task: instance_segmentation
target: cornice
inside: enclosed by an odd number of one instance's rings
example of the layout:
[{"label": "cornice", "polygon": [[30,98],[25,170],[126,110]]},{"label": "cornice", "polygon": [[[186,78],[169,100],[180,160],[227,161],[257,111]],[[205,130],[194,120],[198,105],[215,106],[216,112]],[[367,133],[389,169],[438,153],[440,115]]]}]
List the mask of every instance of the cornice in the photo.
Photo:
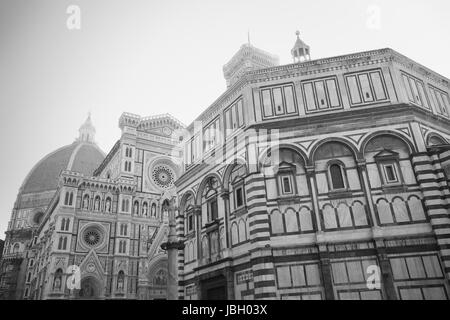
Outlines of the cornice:
[{"label": "cornice", "polygon": [[403,55],[399,53],[394,51],[393,54],[393,62],[398,64],[407,69],[415,72],[421,75],[431,82],[433,82],[438,85],[448,88],[450,88],[450,80],[447,78],[418,63]]},{"label": "cornice", "polygon": [[[293,78],[317,75],[318,74],[347,70],[361,67],[386,63],[396,62],[423,75],[428,79],[436,83],[444,86],[450,88],[450,80],[404,56],[392,49],[388,48],[380,49],[320,59],[304,62],[266,68],[246,72],[239,81],[238,81],[220,96],[204,111],[197,117],[195,121],[207,122],[216,117],[218,113],[237,97],[236,96],[247,86],[254,84]],[[193,123],[188,126],[189,131],[193,130]]]}]

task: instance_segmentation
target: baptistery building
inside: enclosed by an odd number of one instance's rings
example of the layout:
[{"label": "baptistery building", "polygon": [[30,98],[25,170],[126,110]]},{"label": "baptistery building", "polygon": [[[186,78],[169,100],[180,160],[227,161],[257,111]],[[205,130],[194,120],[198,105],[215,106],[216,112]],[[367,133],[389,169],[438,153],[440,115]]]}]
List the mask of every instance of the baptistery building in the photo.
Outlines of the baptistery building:
[{"label": "baptistery building", "polygon": [[311,59],[310,48],[297,35],[297,39],[292,50],[293,64],[279,65],[276,57],[247,43],[243,46],[223,68],[228,89],[188,127],[189,137],[184,139],[183,172],[176,182],[178,197],[177,236],[184,246],[178,253],[178,299],[331,299],[448,299],[450,272],[450,117],[450,80],[391,49],[383,49],[315,60]]}]

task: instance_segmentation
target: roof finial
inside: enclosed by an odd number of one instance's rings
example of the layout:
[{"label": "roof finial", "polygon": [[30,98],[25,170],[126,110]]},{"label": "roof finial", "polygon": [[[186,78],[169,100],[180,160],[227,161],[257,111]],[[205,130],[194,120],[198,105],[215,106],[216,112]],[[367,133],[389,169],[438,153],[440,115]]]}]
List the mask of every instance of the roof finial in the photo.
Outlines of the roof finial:
[{"label": "roof finial", "polygon": [[300,33],[300,32],[298,29],[295,34],[297,35],[297,39],[299,39]]},{"label": "roof finial", "polygon": [[250,38],[250,30],[248,30],[248,45],[251,45]]}]

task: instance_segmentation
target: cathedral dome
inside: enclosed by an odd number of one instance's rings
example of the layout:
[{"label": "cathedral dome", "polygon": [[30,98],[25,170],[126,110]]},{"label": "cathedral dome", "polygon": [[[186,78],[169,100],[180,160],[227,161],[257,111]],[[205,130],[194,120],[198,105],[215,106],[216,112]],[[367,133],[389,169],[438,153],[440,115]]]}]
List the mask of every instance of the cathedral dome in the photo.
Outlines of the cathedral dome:
[{"label": "cathedral dome", "polygon": [[104,158],[104,154],[96,144],[83,142],[78,141],[58,149],[44,157],[30,172],[24,182],[21,189],[22,194],[36,193],[45,191],[56,190],[59,176],[62,170],[69,170],[81,173],[85,175],[92,175],[94,171],[102,162]]},{"label": "cathedral dome", "polygon": [[40,193],[41,192],[56,190],[60,173],[64,170],[69,170],[88,175],[93,175],[94,170],[101,164],[105,157],[104,152],[94,143],[95,131],[89,116],[85,123],[80,128],[80,136],[74,143],[67,145],[52,152],[46,156],[36,164],[25,179],[20,190],[20,194]]}]

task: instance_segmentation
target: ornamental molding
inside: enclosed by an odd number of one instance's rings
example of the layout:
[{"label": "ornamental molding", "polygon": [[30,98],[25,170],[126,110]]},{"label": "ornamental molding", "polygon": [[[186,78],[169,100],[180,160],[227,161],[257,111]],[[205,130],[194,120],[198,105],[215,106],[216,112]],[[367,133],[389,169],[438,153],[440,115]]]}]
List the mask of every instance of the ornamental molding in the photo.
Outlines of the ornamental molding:
[{"label": "ornamental molding", "polygon": [[397,64],[410,71],[412,71],[424,77],[429,81],[446,88],[450,88],[450,80],[423,66],[402,55],[396,52],[393,56],[393,62]]},{"label": "ornamental molding", "polygon": [[[388,48],[379,50],[364,52],[336,57],[286,65],[266,68],[246,72],[239,81],[232,86],[216,100],[213,104],[197,117],[195,121],[207,122],[212,119],[224,108],[235,99],[238,93],[249,84],[265,82],[298,77],[303,76],[319,74],[326,72],[330,72],[349,69],[369,65],[378,64],[391,61],[391,57],[385,57],[374,59],[371,57],[395,52]],[[310,70],[307,68],[320,66],[326,64],[341,62],[344,61],[351,62],[344,65],[336,66],[328,66],[318,69]],[[193,123],[188,128],[189,132],[193,130]],[[364,61],[359,61],[363,58],[367,59]],[[302,69],[307,69],[304,71],[299,71]]]},{"label": "ornamental molding", "polygon": [[[212,119],[224,108],[235,99],[242,89],[251,84],[255,84],[299,77],[310,76],[325,73],[340,71],[374,65],[393,62],[397,63],[410,70],[412,70],[422,75],[431,81],[447,88],[450,88],[449,80],[442,76],[391,49],[387,48],[386,49],[376,50],[328,58],[305,62],[266,68],[246,72],[238,82],[237,82],[224,93],[194,121],[199,121],[206,122]],[[193,123],[187,128],[192,131]],[[329,66],[336,63],[342,64],[335,66]]]}]

